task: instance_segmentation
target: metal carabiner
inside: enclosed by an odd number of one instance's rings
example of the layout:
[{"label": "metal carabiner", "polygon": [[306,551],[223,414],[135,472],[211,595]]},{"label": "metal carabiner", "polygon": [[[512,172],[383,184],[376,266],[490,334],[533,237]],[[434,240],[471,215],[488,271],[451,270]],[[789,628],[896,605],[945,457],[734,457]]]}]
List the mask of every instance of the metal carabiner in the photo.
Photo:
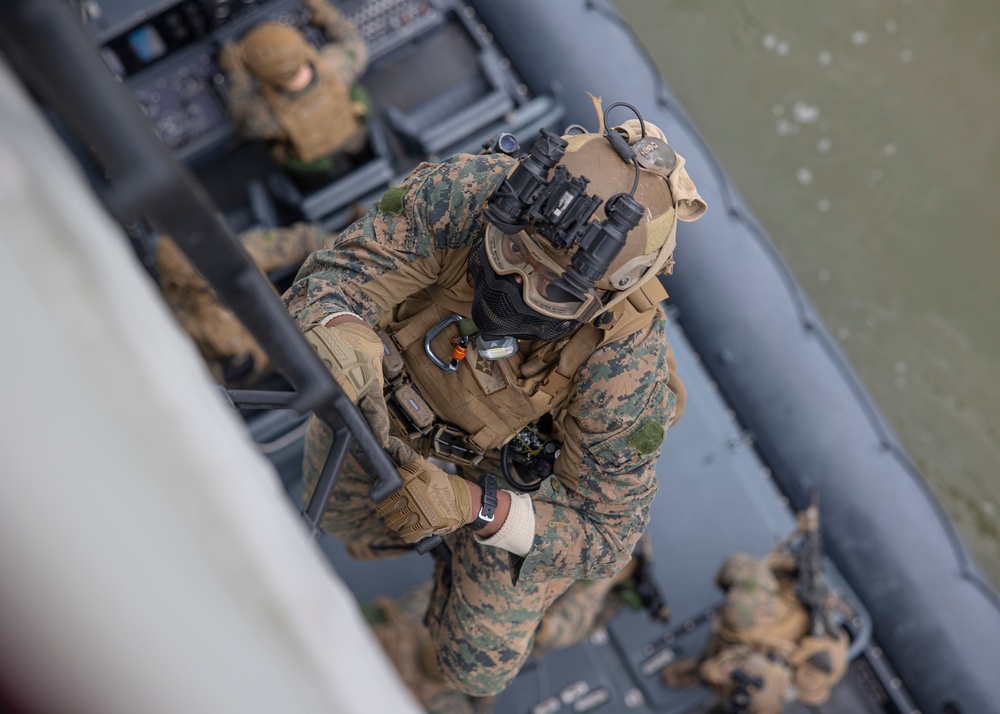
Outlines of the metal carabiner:
[{"label": "metal carabiner", "polygon": [[442,360],[435,355],[431,347],[431,342],[443,329],[449,325],[464,319],[464,316],[453,313],[439,322],[428,331],[424,339],[424,350],[429,359],[439,368],[443,371],[448,372],[453,372],[457,370],[458,366],[458,362],[449,363]]}]

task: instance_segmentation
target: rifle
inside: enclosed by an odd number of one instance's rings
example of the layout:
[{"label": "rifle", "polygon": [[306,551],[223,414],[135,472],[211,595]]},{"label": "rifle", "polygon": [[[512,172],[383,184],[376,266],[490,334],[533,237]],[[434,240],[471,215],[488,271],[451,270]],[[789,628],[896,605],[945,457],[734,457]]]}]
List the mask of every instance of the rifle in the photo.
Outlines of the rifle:
[{"label": "rifle", "polygon": [[811,635],[818,637],[827,637],[838,638],[837,630],[831,622],[828,609],[829,589],[823,576],[822,567],[822,548],[819,515],[819,498],[817,489],[813,489],[810,506],[799,514],[798,543],[793,549],[797,561],[798,571],[798,582],[795,592],[811,617]]},{"label": "rifle", "polygon": [[752,697],[753,693],[763,688],[764,682],[762,677],[755,677],[748,674],[741,669],[735,669],[732,673],[732,691],[724,710],[724,714],[749,714]]}]

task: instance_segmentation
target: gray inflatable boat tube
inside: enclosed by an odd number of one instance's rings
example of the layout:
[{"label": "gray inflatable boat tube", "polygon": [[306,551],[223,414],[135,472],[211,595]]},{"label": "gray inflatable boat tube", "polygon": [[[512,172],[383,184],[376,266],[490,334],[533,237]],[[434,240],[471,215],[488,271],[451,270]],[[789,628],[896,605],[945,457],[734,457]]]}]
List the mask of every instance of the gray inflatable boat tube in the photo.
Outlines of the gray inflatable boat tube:
[{"label": "gray inflatable boat tube", "polygon": [[680,323],[745,426],[754,434],[758,450],[795,508],[806,506],[812,486],[819,488],[826,550],[873,616],[875,637],[924,713],[952,711],[974,714],[1000,711],[1000,603],[859,380],[764,233],[613,6],[599,0],[476,0],[473,4],[533,90],[553,94],[567,106],[567,121],[594,126],[594,111],[586,92],[614,101],[629,101],[661,128],[681,155],[711,209],[700,222],[681,225],[676,274],[668,279],[672,301],[680,310]]}]

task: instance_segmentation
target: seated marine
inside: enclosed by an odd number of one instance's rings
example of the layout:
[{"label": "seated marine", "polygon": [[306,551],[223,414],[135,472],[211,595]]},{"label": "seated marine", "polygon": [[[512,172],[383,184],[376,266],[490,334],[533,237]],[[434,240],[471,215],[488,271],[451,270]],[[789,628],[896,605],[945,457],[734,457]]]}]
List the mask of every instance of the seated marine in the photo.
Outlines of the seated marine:
[{"label": "seated marine", "polygon": [[728,709],[753,714],[780,714],[786,706],[796,701],[811,707],[824,704],[847,671],[849,636],[842,628],[830,622],[826,615],[836,601],[822,588],[813,593],[810,599],[803,598],[806,582],[802,551],[792,552],[788,547],[809,531],[818,529],[818,511],[812,506],[799,514],[797,529],[764,557],[756,558],[744,553],[735,553],[724,561],[716,576],[716,583],[725,593],[725,599],[717,614],[708,643],[699,658],[673,663],[662,674],[667,686],[686,687],[700,682],[709,685]]},{"label": "seated marine", "polygon": [[322,28],[330,41],[317,50],[298,29],[278,22],[267,22],[257,25],[237,43],[229,42],[221,49],[219,61],[228,81],[227,109],[244,137],[270,142],[273,157],[295,178],[307,185],[318,184],[343,171],[347,165],[346,158],[362,154],[366,150],[368,135],[366,125],[370,112],[367,95],[357,82],[367,67],[368,50],[355,25],[324,0],[304,0],[312,13],[312,22]]},{"label": "seated marine", "polygon": [[[196,345],[216,382],[230,388],[248,387],[257,383],[272,372],[272,365],[267,354],[233,312],[222,304],[212,288],[169,237],[162,236],[157,243],[154,256],[157,279],[165,300],[181,326]],[[333,238],[318,225],[310,223],[297,223],[289,227],[247,230],[237,237],[256,266],[266,275],[278,271],[297,269],[312,252],[332,243]]]}]

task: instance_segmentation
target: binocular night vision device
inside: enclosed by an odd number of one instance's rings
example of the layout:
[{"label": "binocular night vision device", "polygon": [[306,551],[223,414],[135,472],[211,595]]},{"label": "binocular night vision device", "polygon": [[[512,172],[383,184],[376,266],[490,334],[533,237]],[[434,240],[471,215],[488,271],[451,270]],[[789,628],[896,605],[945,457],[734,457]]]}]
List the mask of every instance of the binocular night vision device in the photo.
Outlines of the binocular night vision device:
[{"label": "binocular night vision device", "polygon": [[[558,302],[581,302],[610,266],[625,245],[628,232],[637,226],[644,213],[644,207],[632,197],[638,184],[639,170],[633,150],[617,131],[606,132],[605,137],[625,162],[636,164],[636,177],[631,193],[617,193],[606,200],[586,193],[587,177],[573,177],[560,162],[568,145],[564,139],[543,128],[538,139],[512,172],[496,189],[488,202],[485,217],[504,233],[513,234],[529,227],[558,249],[578,248],[563,276],[550,285],[550,297]],[[598,222],[589,220],[603,201],[606,220]]]}]

